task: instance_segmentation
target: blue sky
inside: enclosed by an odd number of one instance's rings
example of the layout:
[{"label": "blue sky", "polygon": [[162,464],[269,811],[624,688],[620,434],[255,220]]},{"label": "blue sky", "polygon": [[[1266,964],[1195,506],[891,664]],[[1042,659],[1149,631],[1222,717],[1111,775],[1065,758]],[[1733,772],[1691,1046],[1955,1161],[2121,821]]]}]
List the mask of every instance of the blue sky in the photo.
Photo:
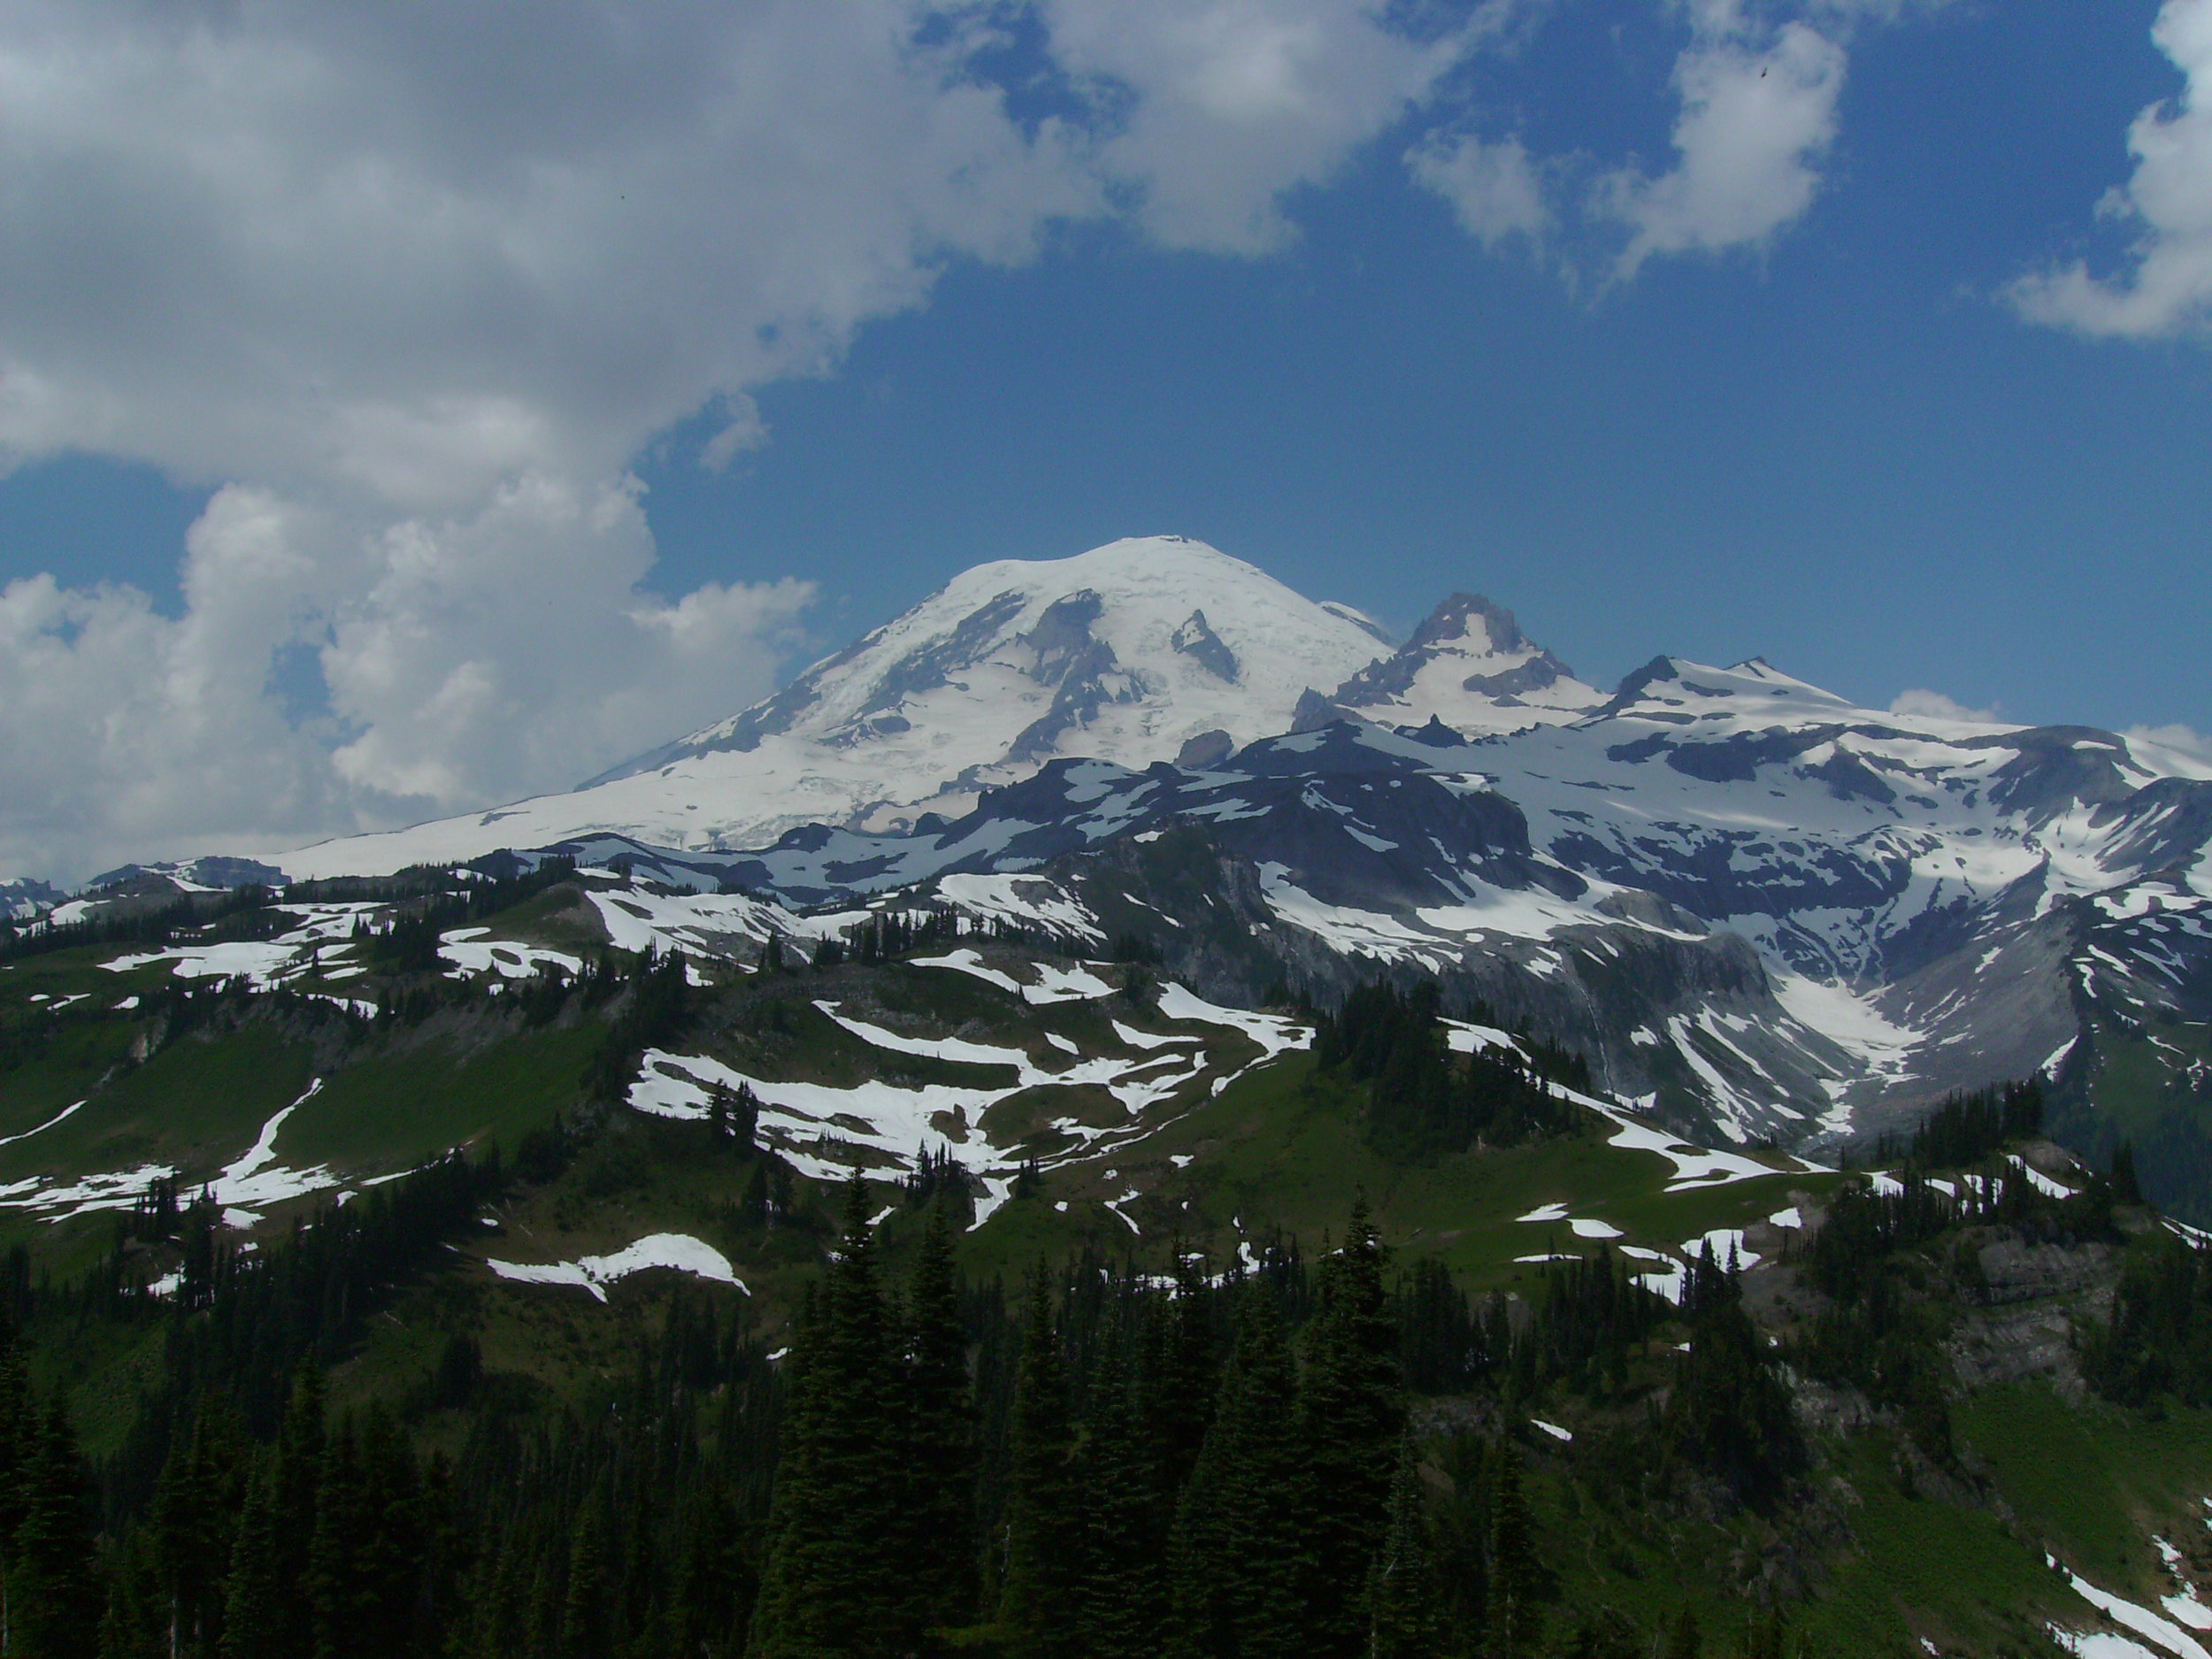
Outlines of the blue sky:
[{"label": "blue sky", "polygon": [[[0,867],[60,868],[57,848],[278,844],[563,785],[747,697],[982,558],[1059,557],[1125,534],[1188,533],[1404,629],[1452,588],[1486,591],[1591,679],[1610,680],[1658,650],[1724,661],[1755,653],[1874,706],[1920,687],[2019,720],[2212,728],[2207,321],[2212,277],[2212,112],[2182,102],[2190,71],[2212,104],[2212,4],[1507,3],[1379,10],[1347,0],[1064,0],[955,12],[857,1],[847,8],[561,7],[523,50],[512,110],[468,102],[470,54],[502,62],[501,8],[369,42],[310,8],[210,29],[213,49],[279,78],[239,116],[188,81],[158,88],[144,134],[55,119],[18,140],[0,279],[0,512],[1,759],[25,785],[0,807]],[[705,42],[791,89],[748,143],[726,149],[730,88],[695,68]],[[304,46],[360,108],[413,111],[404,132],[281,82],[278,48]],[[0,50],[109,93],[103,51],[18,39]],[[150,130],[165,100],[208,127],[204,157],[179,170]],[[370,161],[417,190],[398,212],[341,188]],[[2163,99],[2161,154],[2131,155],[2130,126]],[[609,58],[610,17],[658,32]],[[957,52],[917,79],[914,40]],[[307,177],[272,184],[254,147]]]}]

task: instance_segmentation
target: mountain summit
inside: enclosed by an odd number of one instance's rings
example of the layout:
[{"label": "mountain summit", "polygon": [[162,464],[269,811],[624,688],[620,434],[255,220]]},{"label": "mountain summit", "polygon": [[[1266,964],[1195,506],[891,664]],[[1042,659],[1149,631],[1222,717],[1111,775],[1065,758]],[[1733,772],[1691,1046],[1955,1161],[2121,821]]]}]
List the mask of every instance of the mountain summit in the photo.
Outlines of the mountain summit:
[{"label": "mountain summit", "polygon": [[1467,736],[1502,733],[1578,719],[1606,702],[1604,694],[1579,680],[1563,661],[1524,635],[1513,613],[1480,595],[1461,592],[1441,602],[1398,652],[1360,671],[1340,687],[1325,711],[1310,706],[1301,713],[1303,725],[1345,712],[1392,726],[1423,726],[1433,719]]},{"label": "mountain summit", "polygon": [[1126,538],[1064,560],[988,562],[965,571],[905,613],[808,670],[769,699],[601,775],[576,790],[393,833],[328,842],[283,859],[294,876],[365,873],[596,834],[617,834],[688,851],[764,846],[802,824],[895,830],[927,814],[966,812],[984,788],[1020,780],[1052,758],[1081,756],[1139,767],[1160,760],[1200,760],[1287,729],[1302,695],[1336,687],[1388,653],[1390,636],[1351,607],[1309,600],[1252,565],[1182,536]]}]

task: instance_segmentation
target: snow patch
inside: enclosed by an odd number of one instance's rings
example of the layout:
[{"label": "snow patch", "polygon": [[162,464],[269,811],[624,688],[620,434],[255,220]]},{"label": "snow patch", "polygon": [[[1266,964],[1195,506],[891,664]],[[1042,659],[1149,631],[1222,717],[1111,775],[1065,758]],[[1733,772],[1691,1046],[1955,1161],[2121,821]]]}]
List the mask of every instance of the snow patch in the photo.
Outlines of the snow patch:
[{"label": "snow patch", "polygon": [[609,1256],[587,1256],[574,1262],[543,1264],[518,1263],[488,1259],[487,1265],[501,1279],[524,1283],[581,1286],[603,1303],[608,1300],[604,1286],[635,1273],[662,1267],[681,1271],[750,1293],[721,1251],[690,1235],[664,1233],[647,1236]]}]

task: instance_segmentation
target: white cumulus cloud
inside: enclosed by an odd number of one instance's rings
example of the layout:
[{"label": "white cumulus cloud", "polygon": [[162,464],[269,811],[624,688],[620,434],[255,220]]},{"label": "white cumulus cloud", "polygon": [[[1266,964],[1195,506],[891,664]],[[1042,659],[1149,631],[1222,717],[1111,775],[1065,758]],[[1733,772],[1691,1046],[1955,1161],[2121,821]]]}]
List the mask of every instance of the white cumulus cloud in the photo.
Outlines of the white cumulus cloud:
[{"label": "white cumulus cloud", "polygon": [[[634,489],[529,475],[464,517],[350,523],[263,488],[224,488],[190,532],[181,615],[165,618],[134,588],[65,589],[42,574],[0,588],[0,773],[12,780],[0,808],[0,867],[73,878],[130,859],[205,849],[210,834],[232,851],[271,851],[362,823],[389,823],[580,780],[609,763],[766,693],[812,589],[799,581],[705,586],[672,603],[637,588],[652,551]],[[326,707],[295,714],[272,674],[302,657],[326,691]]]},{"label": "white cumulus cloud", "polygon": [[1693,38],[1676,63],[1674,79],[1681,107],[1671,134],[1674,165],[1655,176],[1632,167],[1616,170],[1600,180],[1593,210],[1629,232],[1616,270],[1629,278],[1652,256],[1759,247],[1805,214],[1820,189],[1822,164],[1837,137],[1837,108],[1848,59],[1832,24],[1826,33],[1801,18],[1771,25],[1740,0],[1696,0],[1689,6]]},{"label": "white cumulus cloud", "polygon": [[1285,193],[1324,180],[1432,90],[1469,34],[1415,40],[1365,0],[1044,0],[1026,10],[1042,64],[1074,92],[1056,117],[1017,113],[987,65],[1008,40],[1004,11],[907,0],[690,0],[357,9],[294,0],[85,0],[65,7],[0,2],[0,467],[74,450],[137,460],[216,491],[185,552],[182,613],[166,617],[142,593],[19,573],[0,601],[0,866],[67,877],[130,856],[280,845],[561,787],[768,690],[810,593],[792,581],[714,584],[666,601],[644,588],[654,553],[629,464],[656,435],[705,410],[721,421],[700,459],[718,466],[768,439],[751,391],[780,379],[828,371],[867,322],[920,304],[951,261],[1025,262],[1065,222],[1118,216],[1171,246],[1252,253],[1281,241]]},{"label": "white cumulus cloud", "polygon": [[2125,186],[2116,187],[2099,204],[2099,214],[2131,228],[2135,239],[2124,270],[2099,277],[2082,260],[2025,277],[2013,285],[2008,295],[2022,316],[2089,335],[2145,339],[2206,333],[2212,326],[2212,0],[2165,0],[2153,27],[2154,41],[2185,77],[2179,98],[2148,105],[2135,117],[2127,137],[2135,166]]},{"label": "white cumulus cloud", "polygon": [[1437,134],[1409,151],[1405,160],[1417,180],[1445,199],[1463,232],[1491,250],[1515,235],[1540,243],[1552,220],[1538,166],[1517,136],[1490,143],[1473,136]]},{"label": "white cumulus cloud", "polygon": [[1142,221],[1155,237],[1170,246],[1249,253],[1275,247],[1289,232],[1281,211],[1281,195],[1294,185],[1328,178],[1358,145],[1402,117],[1457,61],[1473,34],[1463,29],[1424,43],[1386,26],[1386,4],[1322,0],[1045,0],[1055,50],[1071,74],[1129,88],[1136,95],[1124,123],[1105,142],[1101,159],[1109,175],[1136,188]]}]

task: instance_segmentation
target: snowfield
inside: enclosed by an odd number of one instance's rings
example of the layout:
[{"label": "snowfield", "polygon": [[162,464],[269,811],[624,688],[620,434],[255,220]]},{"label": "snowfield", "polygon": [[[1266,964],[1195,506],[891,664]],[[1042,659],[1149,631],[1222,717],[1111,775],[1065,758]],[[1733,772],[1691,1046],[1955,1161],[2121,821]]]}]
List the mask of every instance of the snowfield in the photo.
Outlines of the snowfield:
[{"label": "snowfield", "polygon": [[605,1286],[638,1272],[661,1268],[680,1271],[750,1293],[725,1256],[711,1246],[690,1235],[664,1233],[649,1235],[609,1256],[587,1256],[573,1262],[537,1264],[488,1260],[486,1264],[501,1279],[528,1284],[580,1286],[603,1303],[608,1300]]}]

